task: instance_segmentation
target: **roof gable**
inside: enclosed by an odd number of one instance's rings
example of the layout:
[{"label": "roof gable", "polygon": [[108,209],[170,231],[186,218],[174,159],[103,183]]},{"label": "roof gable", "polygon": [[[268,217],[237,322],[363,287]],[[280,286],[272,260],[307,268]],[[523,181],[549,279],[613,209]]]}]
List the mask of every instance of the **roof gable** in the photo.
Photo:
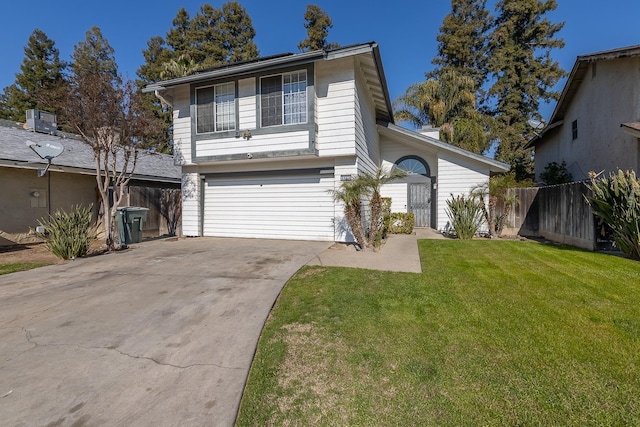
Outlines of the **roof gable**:
[{"label": "roof gable", "polygon": [[549,121],[549,125],[553,125],[556,122],[563,120],[566,112],[579,87],[584,79],[590,63],[598,61],[606,61],[640,56],[640,45],[632,46],[578,56],[562,92],[559,100],[555,108]]},{"label": "roof gable", "polygon": [[468,159],[486,166],[491,172],[498,173],[508,172],[510,169],[510,165],[469,151],[408,129],[406,129],[391,123],[379,121],[378,128],[381,134],[393,137],[399,137],[420,144],[424,144],[439,151],[448,153]]}]

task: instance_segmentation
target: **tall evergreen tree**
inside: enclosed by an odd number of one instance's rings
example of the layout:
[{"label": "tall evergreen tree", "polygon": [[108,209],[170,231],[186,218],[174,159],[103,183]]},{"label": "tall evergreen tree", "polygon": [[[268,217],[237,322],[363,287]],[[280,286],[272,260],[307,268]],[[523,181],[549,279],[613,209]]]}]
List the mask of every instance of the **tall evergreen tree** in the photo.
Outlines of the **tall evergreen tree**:
[{"label": "tall evergreen tree", "polygon": [[437,67],[435,71],[428,74],[428,77],[436,77],[442,70],[453,69],[460,75],[472,78],[478,91],[482,90],[487,78],[487,52],[488,32],[491,26],[489,12],[486,8],[486,0],[451,0],[451,11],[444,19],[437,36],[438,46],[438,52],[432,63]]},{"label": "tall evergreen tree", "polygon": [[254,40],[256,33],[249,15],[243,7],[236,0],[222,4],[222,21],[220,26],[223,37],[223,46],[225,51],[225,55],[222,62],[227,63],[249,60],[256,58],[260,54]]},{"label": "tall evergreen tree", "polygon": [[[187,75],[197,69],[253,59],[260,54],[254,41],[255,33],[250,16],[238,2],[232,1],[223,4],[220,10],[207,3],[201,6],[198,13],[192,18],[184,8],[179,9],[165,37],[155,36],[147,42],[147,48],[143,52],[145,63],[137,70],[138,86],[144,86],[157,81]],[[147,108],[154,112],[164,131],[153,144],[156,149],[163,152],[171,152],[171,116],[167,106],[163,106],[153,95],[146,95]]]},{"label": "tall evergreen tree", "polygon": [[[165,79],[164,76],[166,65],[172,62],[171,53],[162,37],[157,36],[151,38],[147,43],[147,48],[143,52],[145,61],[139,68],[136,73],[138,77],[136,81],[137,86],[141,88],[151,83]],[[152,148],[159,152],[170,154],[172,149],[171,142],[171,135],[172,115],[170,110],[167,106],[162,106],[157,97],[153,94],[142,94],[142,100],[145,110],[149,112],[155,116],[159,131],[158,134],[147,139],[145,148]]]},{"label": "tall evergreen tree", "polygon": [[115,57],[115,51],[108,41],[103,35],[99,27],[94,26],[86,32],[85,40],[80,42],[74,46],[72,57],[71,69],[74,75],[78,76],[87,74],[104,75],[111,78],[115,82],[121,82]]},{"label": "tall evergreen tree", "polygon": [[65,62],[60,60],[58,51],[53,40],[49,39],[42,30],[35,29],[28,39],[28,43],[24,48],[25,57],[20,67],[20,72],[16,74],[16,80],[13,84],[5,88],[3,93],[0,97],[0,117],[17,121],[25,121],[25,111],[29,109],[40,109],[55,112],[55,108],[63,95],[65,82],[63,72],[65,68]]},{"label": "tall evergreen tree", "polygon": [[309,4],[306,9],[304,16],[305,23],[304,26],[307,30],[307,38],[300,42],[298,45],[299,50],[303,52],[316,50],[337,48],[340,44],[327,42],[327,40],[329,29],[333,28],[332,20],[326,12],[315,4]]},{"label": "tall evergreen tree", "polygon": [[565,45],[562,39],[555,38],[557,32],[561,30],[565,23],[552,23],[545,15],[557,8],[556,0],[499,0],[496,5],[497,14],[489,45],[490,49],[489,70],[495,80],[488,93],[492,98],[492,114],[496,120],[496,128],[500,141],[496,158],[510,163],[519,180],[531,176],[533,169],[532,155],[524,149],[526,142],[533,134],[527,123],[528,119],[538,117],[540,103],[558,99],[559,94],[551,89],[565,74],[557,62],[552,59],[550,53],[552,49],[561,48]]}]

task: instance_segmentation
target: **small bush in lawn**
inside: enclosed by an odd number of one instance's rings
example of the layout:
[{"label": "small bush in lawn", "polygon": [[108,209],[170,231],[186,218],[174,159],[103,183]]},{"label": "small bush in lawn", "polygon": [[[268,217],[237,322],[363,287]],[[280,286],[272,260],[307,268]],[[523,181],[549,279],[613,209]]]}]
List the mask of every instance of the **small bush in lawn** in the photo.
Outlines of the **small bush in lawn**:
[{"label": "small bush in lawn", "polygon": [[391,234],[412,234],[415,224],[415,218],[413,213],[394,212],[390,214],[389,219],[388,232]]},{"label": "small bush in lawn", "polygon": [[618,248],[631,258],[640,260],[640,184],[634,171],[626,171],[618,170],[617,174],[610,174],[609,178],[597,179],[596,173],[590,172],[591,183],[586,186],[592,191],[593,195],[586,198],[596,216],[600,217],[612,230],[613,240]]},{"label": "small bush in lawn", "polygon": [[483,221],[483,211],[475,197],[471,196],[467,198],[461,195],[455,197],[451,194],[452,198],[446,201],[448,207],[447,214],[450,218],[451,224],[458,238],[463,240],[472,239],[477,232]]},{"label": "small bush in lawn", "polygon": [[70,213],[60,209],[50,216],[47,221],[38,221],[41,226],[45,227],[46,233],[43,237],[46,238],[46,246],[48,250],[56,256],[63,259],[72,259],[86,255],[92,242],[96,237],[96,230],[92,218],[92,206],[85,207],[75,206]]}]

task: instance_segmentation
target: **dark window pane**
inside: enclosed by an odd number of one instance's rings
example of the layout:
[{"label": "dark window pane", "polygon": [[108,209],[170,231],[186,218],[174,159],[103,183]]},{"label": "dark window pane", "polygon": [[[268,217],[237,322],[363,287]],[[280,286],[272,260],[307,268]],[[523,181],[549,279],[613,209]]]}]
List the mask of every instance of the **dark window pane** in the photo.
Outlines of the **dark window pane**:
[{"label": "dark window pane", "polygon": [[261,126],[264,127],[282,124],[282,77],[278,75],[261,79]]},{"label": "dark window pane", "polygon": [[197,133],[214,132],[214,87],[209,87],[196,90],[197,106],[196,125],[197,123]]}]

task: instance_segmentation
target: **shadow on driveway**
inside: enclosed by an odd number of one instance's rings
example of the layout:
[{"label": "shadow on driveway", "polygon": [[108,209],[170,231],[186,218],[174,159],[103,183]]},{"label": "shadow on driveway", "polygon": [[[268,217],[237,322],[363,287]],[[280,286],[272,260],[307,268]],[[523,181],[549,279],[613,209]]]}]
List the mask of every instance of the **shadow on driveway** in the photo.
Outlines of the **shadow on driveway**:
[{"label": "shadow on driveway", "polygon": [[130,250],[7,275],[0,277],[0,410],[3,425],[233,425],[242,392],[263,324],[284,283],[303,265],[329,247],[331,243],[269,240],[195,238],[185,240],[144,242]]}]

